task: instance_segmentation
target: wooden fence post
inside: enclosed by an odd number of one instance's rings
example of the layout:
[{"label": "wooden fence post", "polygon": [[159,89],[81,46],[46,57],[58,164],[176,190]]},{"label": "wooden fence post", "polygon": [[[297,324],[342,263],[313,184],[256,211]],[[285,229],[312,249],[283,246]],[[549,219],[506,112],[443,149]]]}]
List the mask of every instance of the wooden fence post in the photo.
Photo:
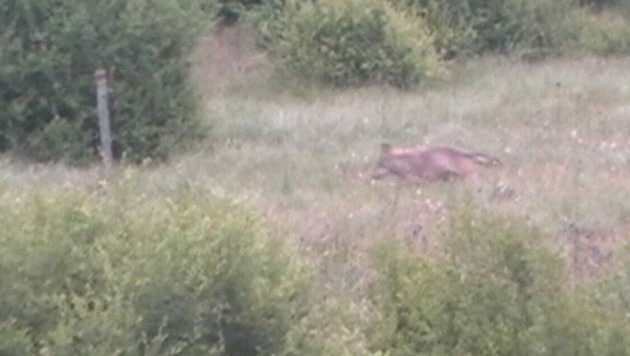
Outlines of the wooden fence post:
[{"label": "wooden fence post", "polygon": [[108,104],[108,95],[109,89],[107,83],[107,75],[105,69],[97,69],[94,74],[97,91],[97,110],[99,122],[99,128],[101,144],[100,151],[105,167],[109,169],[111,167],[113,160],[111,127],[110,120],[110,116]]}]

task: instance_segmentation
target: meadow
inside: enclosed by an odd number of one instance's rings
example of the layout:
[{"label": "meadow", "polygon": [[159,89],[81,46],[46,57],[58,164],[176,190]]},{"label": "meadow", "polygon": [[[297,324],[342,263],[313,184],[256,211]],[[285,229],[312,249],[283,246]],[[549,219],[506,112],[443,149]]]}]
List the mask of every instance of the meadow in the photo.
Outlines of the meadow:
[{"label": "meadow", "polygon": [[[270,77],[270,65],[245,38],[227,45],[225,39],[210,37],[198,47],[194,76],[203,96],[202,114],[212,134],[198,146],[162,164],[118,167],[111,176],[132,175],[140,190],[157,191],[189,187],[235,199],[264,213],[283,230],[287,238],[323,255],[332,254],[353,265],[373,240],[404,238],[429,245],[440,244],[437,232],[451,207],[465,203],[474,208],[523,217],[554,236],[561,237],[573,229],[622,243],[630,232],[630,86],[626,79],[630,72],[629,58],[552,59],[530,63],[501,57],[478,58],[452,64],[447,78],[409,92],[385,87],[328,90],[289,82],[282,83]],[[452,182],[425,184],[401,182],[394,177],[379,182],[369,178],[382,141],[396,145],[447,144],[493,154],[504,162],[504,168],[484,171],[478,176]],[[93,189],[105,176],[100,167],[76,168],[58,164],[28,164],[4,158],[1,181],[7,193],[33,189]],[[238,31],[225,36],[245,36]]]},{"label": "meadow", "polygon": [[[201,115],[211,130],[206,140],[160,164],[148,161],[138,166],[121,165],[108,172],[96,165],[80,168],[62,165],[25,163],[6,157],[0,161],[1,200],[6,207],[35,191],[85,192],[98,196],[110,186],[124,186],[123,192],[113,196],[178,196],[193,192],[199,200],[229,199],[259,214],[285,242],[296,247],[300,256],[317,271],[318,292],[330,299],[324,309],[354,323],[365,319],[366,294],[373,277],[371,250],[381,242],[398,241],[416,254],[434,256],[443,253],[451,214],[465,211],[519,219],[541,230],[548,239],[540,242],[567,262],[569,268],[563,278],[575,287],[595,276],[614,272],[627,259],[625,246],[630,235],[630,82],[630,58],[599,57],[552,59],[529,62],[503,57],[488,56],[450,63],[448,75],[409,91],[380,86],[344,89],[327,89],[273,76],[270,61],[254,47],[247,34],[230,30],[203,40],[193,55],[195,64],[192,76],[202,99]],[[395,176],[378,182],[369,177],[383,141],[396,145],[447,144],[492,154],[504,162],[503,168],[486,170],[466,179],[432,183],[401,182]],[[365,351],[365,335],[350,330],[339,343],[347,346],[348,354]],[[354,301],[348,310],[334,302],[346,297]],[[338,331],[331,326],[330,337]]]},{"label": "meadow", "polygon": [[[601,254],[613,253],[630,233],[630,104],[630,86],[624,78],[630,69],[628,58],[551,59],[529,63],[502,57],[479,58],[452,64],[446,78],[409,92],[383,87],[325,90],[269,79],[269,65],[259,59],[255,67],[250,64],[260,56],[242,40],[241,47],[216,49],[222,45],[211,37],[200,49],[196,78],[204,78],[200,85],[204,94],[204,115],[213,127],[213,135],[199,152],[182,157],[149,173],[155,182],[183,182],[232,194],[267,213],[291,238],[317,250],[318,257],[332,253],[349,265],[355,264],[373,240],[404,238],[414,245],[439,246],[439,230],[451,208],[465,203],[474,208],[524,218],[558,239],[573,238],[575,234],[598,236]],[[493,154],[503,160],[503,169],[483,171],[478,177],[448,183],[420,184],[400,182],[394,177],[381,182],[369,179],[382,141],[396,145],[447,144]],[[222,69],[220,76],[208,69],[218,67],[211,61],[226,61],[235,67]],[[213,56],[212,52],[220,52],[229,59]],[[234,32],[226,36],[243,36]]]}]

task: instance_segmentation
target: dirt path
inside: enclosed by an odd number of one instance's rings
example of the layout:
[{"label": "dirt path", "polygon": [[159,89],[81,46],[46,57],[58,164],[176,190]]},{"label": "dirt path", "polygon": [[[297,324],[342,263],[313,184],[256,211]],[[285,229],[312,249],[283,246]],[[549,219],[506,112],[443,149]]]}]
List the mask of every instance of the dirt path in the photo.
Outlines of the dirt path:
[{"label": "dirt path", "polygon": [[246,30],[238,26],[222,26],[201,40],[193,56],[195,78],[203,83],[207,83],[215,87],[222,87],[246,83],[252,76],[268,72],[269,63],[265,52],[258,49],[253,35]]}]

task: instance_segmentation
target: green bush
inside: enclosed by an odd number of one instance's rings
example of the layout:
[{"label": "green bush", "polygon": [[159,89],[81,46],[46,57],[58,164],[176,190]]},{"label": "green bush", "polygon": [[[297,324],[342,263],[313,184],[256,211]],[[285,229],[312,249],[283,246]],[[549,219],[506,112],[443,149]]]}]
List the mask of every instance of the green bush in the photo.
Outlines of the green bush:
[{"label": "green bush", "polygon": [[562,264],[544,248],[545,236],[535,229],[515,219],[473,216],[464,214],[453,220],[453,226],[444,242],[447,247],[445,256],[423,257],[397,245],[381,247],[375,257],[381,280],[375,284],[375,301],[383,316],[375,320],[373,330],[373,350],[394,355],[428,354],[515,355],[567,355],[628,354],[630,345],[624,339],[630,329],[621,317],[567,289],[563,276]]},{"label": "green bush", "polygon": [[630,53],[630,18],[621,14],[606,10],[595,16],[590,16],[587,25],[580,29],[578,41],[574,45],[575,52],[589,53],[593,53],[601,55],[626,54]]},{"label": "green bush", "polygon": [[262,3],[262,0],[220,0],[220,6],[218,10],[218,14],[222,19],[223,23],[230,25],[236,22],[241,18],[241,14],[247,9]]},{"label": "green bush", "polygon": [[528,57],[538,57],[565,53],[573,49],[583,27],[589,25],[585,10],[579,7],[575,0],[494,0],[490,1],[474,0],[448,0],[444,1],[432,0],[390,0],[396,5],[410,8],[413,13],[424,19],[435,35],[436,44],[441,54],[448,57],[483,53],[487,52],[508,53]]},{"label": "green bush", "polygon": [[127,188],[103,185],[100,193],[24,193],[16,200],[3,200],[0,206],[0,285],[0,351],[3,355],[44,354],[66,355],[77,354],[102,355],[169,354],[194,355],[203,354],[246,355],[282,353],[292,326],[306,313],[305,298],[309,279],[304,265],[296,260],[289,247],[270,235],[270,230],[260,219],[237,205],[210,197],[200,198],[187,194],[159,197],[127,193]]},{"label": "green bush", "polygon": [[199,125],[195,117],[194,96],[188,84],[188,53],[204,23],[212,20],[203,15],[208,1],[181,2],[162,0],[107,1],[83,0],[5,1],[0,4],[0,117],[0,151],[12,151],[36,160],[61,160],[79,162],[95,157],[98,140],[93,73],[99,67],[110,71],[111,111],[115,136],[114,141],[116,154],[134,160],[150,157],[164,157],[174,149],[174,145],[197,134]]},{"label": "green bush", "polygon": [[6,320],[0,324],[0,354],[5,355],[28,355],[33,354],[33,346],[27,331],[15,325],[15,320]]},{"label": "green bush", "polygon": [[377,83],[382,83],[402,87],[406,87],[417,83],[427,77],[435,76],[442,68],[433,49],[431,37],[423,23],[396,11],[385,2],[373,0],[323,0],[315,2],[301,2],[295,1],[273,2],[259,9],[255,21],[263,37],[263,41],[272,53],[291,74],[335,86],[353,86]]},{"label": "green bush", "polygon": [[263,48],[270,49],[273,42],[278,40],[281,35],[284,28],[290,26],[289,20],[296,15],[304,3],[296,1],[272,0],[268,0],[257,6],[253,7],[246,15],[244,23],[248,26],[253,27],[256,31],[258,45]]},{"label": "green bush", "polygon": [[401,11],[408,13],[424,22],[431,32],[435,48],[440,57],[449,59],[458,56],[464,56],[473,54],[477,51],[474,47],[477,35],[473,28],[473,24],[468,4],[464,1],[416,0],[389,0],[393,5]]},{"label": "green bush", "polygon": [[505,29],[508,33],[507,40],[500,41],[502,34],[497,29],[496,23],[485,24],[479,31],[483,37],[491,40],[485,44],[493,47],[498,44],[498,49],[512,51],[523,58],[537,58],[552,55],[568,54],[573,52],[575,45],[579,40],[579,34],[583,27],[588,25],[588,19],[586,11],[578,6],[574,0],[536,0],[532,1],[522,0],[510,0],[505,3],[507,10],[498,16],[505,19]]},{"label": "green bush", "polygon": [[[364,49],[366,40],[377,43],[374,28],[381,26],[376,20],[379,16],[373,13],[367,21],[363,18],[375,8],[382,10],[386,7],[393,14],[385,23],[404,24],[395,28],[413,28],[412,32],[421,38],[412,47],[423,49],[429,47],[426,41],[430,37],[435,52],[442,58],[464,57],[486,53],[498,53],[533,59],[549,56],[586,53],[607,54],[627,53],[630,46],[628,42],[628,23],[624,16],[610,16],[611,10],[595,13],[575,0],[390,0],[383,4],[345,0],[331,0],[314,2],[271,0],[255,8],[249,15],[260,35],[262,45],[276,51],[281,60],[297,73],[334,83],[344,73],[356,73],[348,69],[360,67],[347,58],[357,58],[362,55],[380,59],[378,49],[376,54]],[[623,2],[615,1],[614,9],[623,9]],[[325,69],[331,69],[332,74],[322,75]],[[357,25],[364,22],[371,22],[374,26]],[[366,64],[375,73],[379,69]],[[345,26],[346,20],[354,25]],[[435,68],[425,63],[425,68]]]},{"label": "green bush", "polygon": [[626,0],[579,0],[579,3],[584,6],[590,6],[598,8],[612,7],[619,6],[626,6],[630,5],[630,1]]}]

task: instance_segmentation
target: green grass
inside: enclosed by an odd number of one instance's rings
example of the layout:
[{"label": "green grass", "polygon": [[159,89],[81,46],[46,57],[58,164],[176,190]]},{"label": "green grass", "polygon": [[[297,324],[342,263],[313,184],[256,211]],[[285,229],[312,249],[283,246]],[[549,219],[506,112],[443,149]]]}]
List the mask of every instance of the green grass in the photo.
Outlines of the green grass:
[{"label": "green grass", "polygon": [[[431,228],[439,224],[449,205],[457,205],[459,199],[470,199],[484,208],[529,217],[547,232],[556,233],[570,224],[596,229],[606,229],[630,224],[630,126],[627,119],[630,114],[630,58],[590,58],[526,63],[497,58],[483,58],[452,66],[451,74],[444,81],[410,92],[378,87],[347,90],[307,89],[307,95],[293,95],[294,84],[282,89],[263,72],[245,73],[251,84],[244,87],[209,80],[200,86],[204,91],[203,116],[213,128],[209,140],[191,152],[183,154],[163,165],[120,168],[118,174],[137,173],[138,189],[152,191],[190,186],[234,197],[267,212],[276,223],[287,230],[288,238],[317,242],[330,236],[342,237],[344,244],[363,246],[364,241],[387,236],[408,226],[422,225],[432,240]],[[373,183],[369,178],[371,165],[378,156],[380,143],[386,141],[397,145],[436,144],[455,145],[496,155],[506,164],[503,170],[485,172],[478,178],[444,184],[399,184],[394,178]],[[97,168],[82,170],[55,165],[31,166],[3,159],[0,180],[5,190],[26,189],[32,186],[59,187],[94,186],[102,175]],[[500,199],[503,191],[514,192],[512,197]]]},{"label": "green grass", "polygon": [[202,184],[218,185],[236,194],[251,197],[267,207],[290,204],[307,217],[317,211],[337,217],[359,210],[382,211],[392,201],[396,183],[392,181],[373,184],[367,178],[370,163],[377,157],[379,143],[386,141],[401,145],[426,143],[455,145],[494,154],[506,162],[506,168],[498,173],[486,173],[482,181],[457,183],[446,186],[414,186],[401,188],[399,206],[412,205],[426,199],[441,201],[450,198],[444,193],[465,189],[475,198],[484,199],[477,190],[488,191],[500,185],[515,191],[515,198],[497,205],[486,202],[492,208],[515,211],[530,216],[551,232],[568,223],[599,227],[614,226],[628,221],[630,213],[630,190],[623,189],[628,177],[630,127],[627,123],[630,98],[630,89],[625,79],[630,70],[629,59],[588,58],[577,60],[552,60],[531,64],[493,58],[468,61],[455,69],[445,82],[412,93],[377,87],[343,91],[323,90],[307,98],[290,96],[289,89],[276,91],[274,97],[256,82],[241,94],[215,92],[206,98],[207,118],[216,126],[205,155],[187,156],[176,162],[188,180],[194,178]]},{"label": "green grass", "polygon": [[[630,124],[630,87],[625,79],[630,75],[630,58],[592,58],[525,63],[498,58],[482,58],[454,66],[445,81],[410,92],[378,87],[349,90],[307,90],[307,95],[292,95],[293,85],[282,89],[265,74],[247,74],[252,84],[246,87],[213,86],[211,81],[204,88],[204,116],[213,129],[207,143],[164,164],[121,168],[113,175],[131,175],[137,190],[158,193],[193,188],[238,199],[264,212],[291,239],[318,253],[333,253],[341,261],[358,265],[371,242],[396,236],[407,239],[418,238],[410,232],[422,227],[424,244],[439,245],[439,233],[449,209],[465,202],[498,212],[526,217],[554,236],[571,224],[592,230],[626,229],[630,222]],[[503,170],[483,172],[480,177],[443,184],[401,184],[394,178],[373,183],[369,178],[371,166],[379,153],[379,144],[385,140],[397,145],[451,144],[496,155],[506,164]],[[3,159],[0,180],[6,192],[40,186],[52,189],[82,187],[96,189],[104,175],[97,167],[83,170],[56,165],[27,165]]]},{"label": "green grass", "polygon": [[[97,166],[79,169],[58,164],[32,165],[16,161],[9,157],[0,158],[0,203],[22,204],[31,191],[88,191],[95,200],[101,194],[110,194],[124,202],[132,196],[155,196],[178,197],[193,193],[200,199],[228,198],[256,211],[271,222],[275,234],[298,246],[302,256],[319,269],[318,288],[313,292],[314,310],[296,326],[306,339],[326,340],[321,349],[350,354],[366,354],[367,336],[361,330],[371,313],[366,288],[373,276],[369,254],[376,243],[395,239],[429,255],[443,253],[443,231],[448,231],[449,214],[466,208],[529,221],[549,237],[549,245],[556,248],[571,226],[605,238],[601,248],[624,253],[614,247],[630,238],[630,88],[630,58],[554,59],[531,63],[493,57],[475,59],[453,64],[448,77],[408,92],[382,87],[341,90],[323,89],[271,76],[271,67],[263,55],[256,57],[254,70],[242,69],[257,55],[250,44],[236,51],[235,57],[210,55],[217,44],[211,41],[200,46],[193,75],[198,81],[203,100],[201,115],[213,129],[207,141],[163,164],[148,163],[140,166],[119,166],[109,173]],[[384,141],[397,145],[448,144],[492,154],[504,161],[503,169],[483,171],[479,176],[445,183],[419,184],[399,181],[392,177],[379,182],[370,180],[372,166]],[[321,329],[327,319],[335,322]]]}]

